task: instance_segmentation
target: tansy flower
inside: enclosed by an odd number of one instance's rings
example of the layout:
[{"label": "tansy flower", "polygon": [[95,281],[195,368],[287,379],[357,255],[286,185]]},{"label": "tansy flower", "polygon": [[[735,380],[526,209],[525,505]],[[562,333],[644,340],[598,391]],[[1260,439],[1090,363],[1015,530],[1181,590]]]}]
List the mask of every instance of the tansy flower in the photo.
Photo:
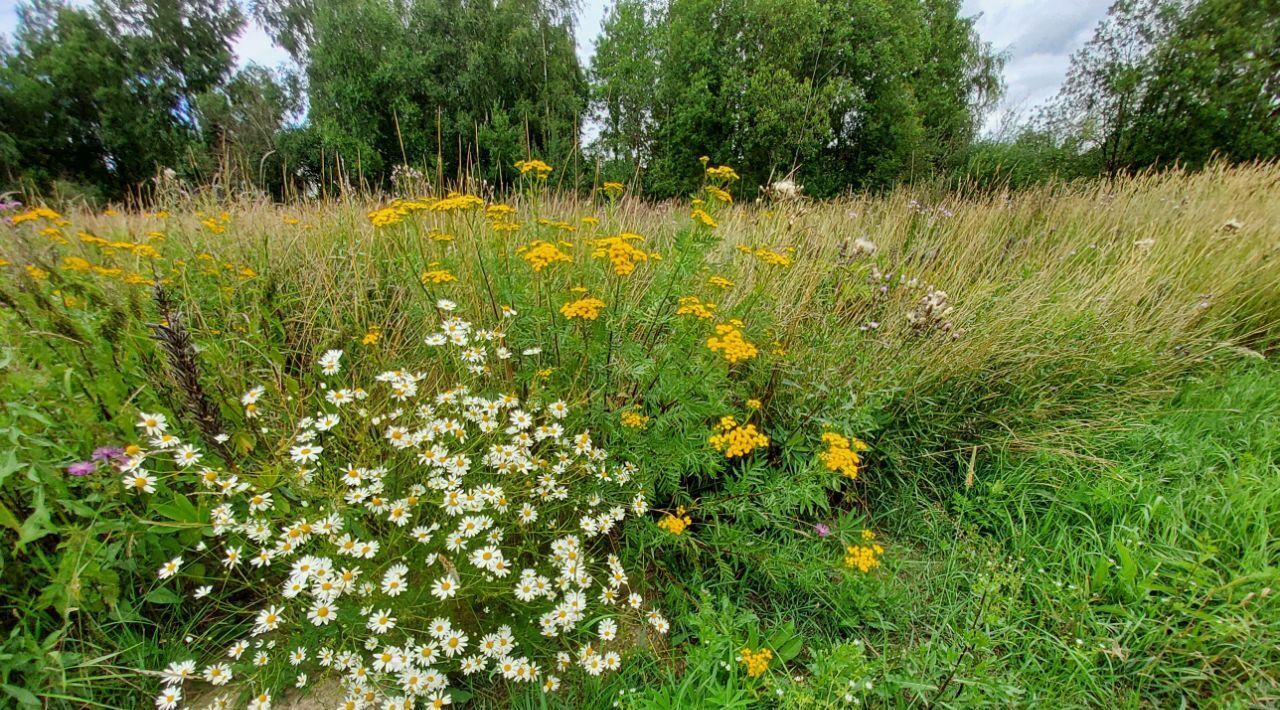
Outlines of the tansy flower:
[{"label": "tansy flower", "polygon": [[691,523],[691,519],[686,513],[684,506],[679,506],[674,514],[668,514],[661,519],[658,523],[658,527],[674,535],[681,535]]},{"label": "tansy flower", "polygon": [[754,652],[747,648],[743,648],[740,654],[739,662],[746,666],[748,676],[753,678],[761,675],[767,670],[769,663],[773,656],[772,652],[767,647]]},{"label": "tansy flower", "polygon": [[732,364],[753,358],[758,354],[758,350],[754,344],[745,340],[740,329],[741,321],[732,321],[728,323],[716,326],[716,335],[709,337],[706,342],[708,348],[715,352],[721,352],[726,361]]},{"label": "tansy flower", "polygon": [[602,300],[592,297],[584,297],[574,301],[563,305],[560,310],[563,315],[568,319],[582,318],[588,320],[596,320],[600,314],[600,310],[606,305]]},{"label": "tansy flower", "polygon": [[723,453],[727,459],[744,456],[759,448],[766,448],[769,444],[769,438],[758,431],[754,424],[739,424],[733,416],[723,416],[715,429],[717,433],[710,437],[709,442],[714,449]]},{"label": "tansy flower", "polygon": [[540,272],[545,268],[555,263],[572,263],[572,258],[561,250],[554,244],[541,240],[537,240],[518,250],[523,259],[531,266],[536,273]]},{"label": "tansy flower", "polygon": [[554,168],[541,160],[533,159],[535,160],[523,160],[515,162],[515,167],[519,170],[521,175],[527,175],[532,173],[536,179],[546,180]]},{"label": "tansy flower", "polygon": [[857,479],[861,459],[858,452],[868,449],[866,443],[855,438],[851,440],[837,433],[827,432],[822,435],[822,440],[828,447],[826,451],[820,453],[819,457],[828,470],[839,473],[851,479]]}]

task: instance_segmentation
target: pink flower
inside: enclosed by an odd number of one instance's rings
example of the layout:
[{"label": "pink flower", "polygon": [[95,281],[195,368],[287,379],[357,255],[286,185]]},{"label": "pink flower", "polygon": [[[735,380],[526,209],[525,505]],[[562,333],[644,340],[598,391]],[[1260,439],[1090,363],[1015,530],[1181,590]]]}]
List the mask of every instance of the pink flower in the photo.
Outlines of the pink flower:
[{"label": "pink flower", "polygon": [[96,464],[91,461],[83,461],[69,465],[66,470],[69,475],[76,476],[83,476],[92,473],[96,470]]},{"label": "pink flower", "polygon": [[817,523],[814,527],[816,533],[821,537],[828,537],[831,533],[830,527],[823,523]]}]

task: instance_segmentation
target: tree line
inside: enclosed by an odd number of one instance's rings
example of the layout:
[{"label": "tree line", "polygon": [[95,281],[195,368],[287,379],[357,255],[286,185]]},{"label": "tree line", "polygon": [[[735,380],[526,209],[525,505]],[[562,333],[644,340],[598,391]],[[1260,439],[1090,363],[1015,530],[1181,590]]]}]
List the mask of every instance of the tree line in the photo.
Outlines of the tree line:
[{"label": "tree line", "polygon": [[[656,198],[688,193],[700,180],[700,156],[737,167],[748,193],[787,178],[815,197],[939,178],[1003,185],[1175,165],[1275,157],[1280,149],[1280,2],[1273,0],[1118,0],[1073,63],[1060,94],[1035,115],[993,138],[979,129],[1001,94],[1002,57],[978,35],[958,0],[614,0],[588,67],[575,52],[574,0],[197,0],[95,0],[90,4],[33,0],[20,6],[17,32],[0,46],[0,190],[74,192],[100,201],[148,190],[161,178],[284,197],[361,188],[419,189],[468,179],[499,187],[511,181],[514,161],[536,156],[560,168],[552,179],[565,188],[588,188],[604,180],[621,180]],[[258,22],[292,58],[289,68],[237,67],[232,45],[248,22]]]}]

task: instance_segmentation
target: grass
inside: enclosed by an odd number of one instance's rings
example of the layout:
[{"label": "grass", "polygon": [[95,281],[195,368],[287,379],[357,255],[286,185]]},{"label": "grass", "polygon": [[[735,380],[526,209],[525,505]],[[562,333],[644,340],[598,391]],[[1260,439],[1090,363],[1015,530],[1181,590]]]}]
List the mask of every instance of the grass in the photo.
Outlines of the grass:
[{"label": "grass", "polygon": [[[0,475],[4,614],[16,622],[0,646],[0,689],[18,705],[149,707],[160,683],[144,673],[190,655],[188,635],[214,655],[247,632],[244,614],[266,602],[262,587],[234,584],[215,603],[189,600],[191,582],[158,582],[153,570],[179,552],[192,559],[214,503],[202,496],[127,497],[116,476],[73,478],[63,471],[101,444],[134,441],[138,411],[167,411],[187,439],[258,487],[299,503],[316,492],[278,478],[287,445],[255,430],[238,398],[262,384],[286,427],[307,414],[319,353],[341,347],[353,378],[403,366],[421,370],[429,393],[470,377],[422,341],[438,324],[437,299],[448,297],[478,323],[499,322],[501,305],[518,311],[506,331],[516,357],[483,376],[526,398],[559,391],[612,453],[634,462],[654,513],[629,521],[606,541],[673,622],[669,638],[636,633],[619,674],[569,676],[557,696],[501,681],[455,680],[474,706],[827,707],[844,705],[1255,706],[1277,703],[1277,559],[1280,372],[1269,362],[1280,317],[1275,165],[1044,187],[1008,195],[899,192],[827,203],[707,204],[715,229],[690,219],[690,205],[547,193],[533,180],[505,199],[515,214],[414,210],[375,228],[368,215],[388,202],[373,197],[298,206],[175,198],[166,213],[67,214],[12,226],[0,252],[3,349]],[[759,425],[770,446],[729,461],[707,443],[724,414]],[[859,477],[850,482],[820,464],[825,430],[868,441]],[[591,240],[624,231],[644,235],[634,272],[620,275]],[[758,353],[734,364],[705,345],[714,325],[732,320]],[[866,528],[885,546],[880,566],[864,574],[841,563]],[[523,256],[535,239],[555,243],[571,261],[534,272]],[[559,306],[580,297],[574,286],[605,302],[599,321],[566,320]],[[774,654],[765,674],[751,678],[737,658],[744,647]],[[687,295],[716,306],[709,321],[674,312]],[[686,507],[691,527],[674,535],[654,523]],[[286,667],[253,681],[292,685]],[[223,421],[233,434],[225,446],[211,439]],[[418,278],[445,269],[456,281]],[[144,282],[163,279],[163,300]],[[194,348],[172,344],[189,331]]]}]

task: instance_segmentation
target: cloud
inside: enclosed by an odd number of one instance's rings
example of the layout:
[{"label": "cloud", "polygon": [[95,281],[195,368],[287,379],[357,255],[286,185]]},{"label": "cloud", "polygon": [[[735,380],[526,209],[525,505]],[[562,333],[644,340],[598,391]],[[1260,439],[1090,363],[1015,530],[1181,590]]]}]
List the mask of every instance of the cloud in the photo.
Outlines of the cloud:
[{"label": "cloud", "polygon": [[992,44],[995,51],[1007,53],[1004,77],[1007,91],[1001,102],[987,119],[987,129],[991,131],[1006,113],[1028,113],[1054,96],[1065,77],[1072,54],[1090,39],[1097,24],[1106,14],[1111,0],[963,0],[963,13],[977,17],[976,28],[981,37]]}]

